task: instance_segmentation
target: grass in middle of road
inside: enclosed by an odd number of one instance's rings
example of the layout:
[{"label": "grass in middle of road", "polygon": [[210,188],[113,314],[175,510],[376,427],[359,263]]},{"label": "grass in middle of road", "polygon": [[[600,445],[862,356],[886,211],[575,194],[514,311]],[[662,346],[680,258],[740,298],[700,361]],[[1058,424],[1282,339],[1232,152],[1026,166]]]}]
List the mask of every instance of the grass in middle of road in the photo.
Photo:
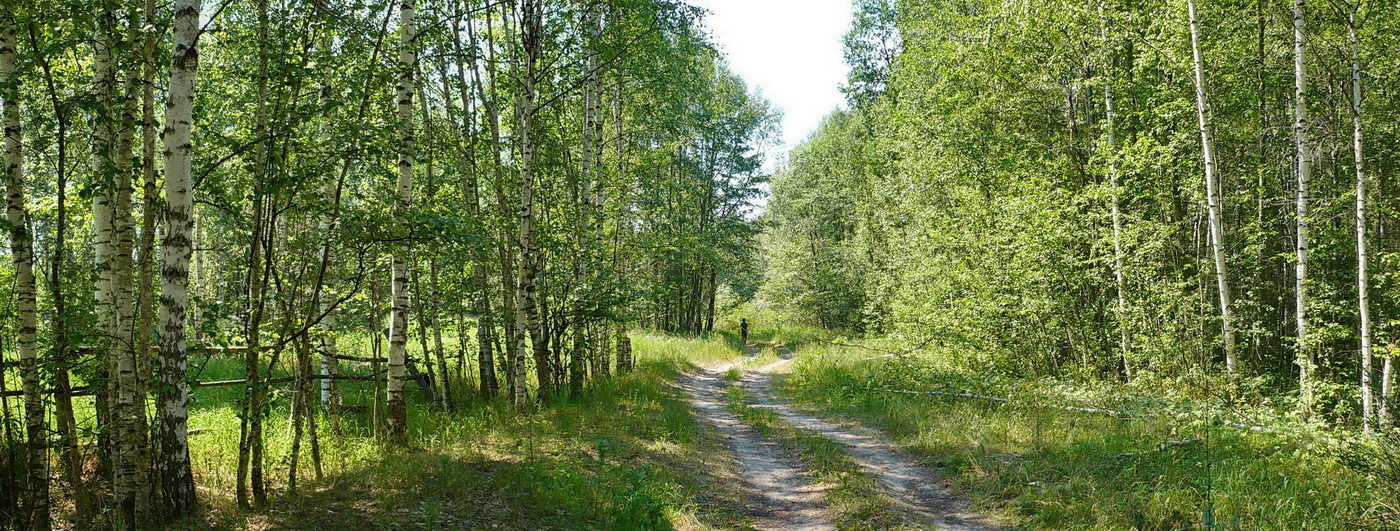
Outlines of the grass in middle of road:
[{"label": "grass in middle of road", "polygon": [[885,494],[876,480],[863,472],[847,454],[844,446],[819,435],[799,429],[782,420],[779,415],[770,409],[752,405],[747,390],[735,384],[727,388],[728,408],[742,420],[752,426],[763,436],[777,442],[799,458],[803,467],[811,472],[815,480],[827,486],[825,496],[832,520],[839,529],[922,529],[912,516],[896,509],[896,503]]}]

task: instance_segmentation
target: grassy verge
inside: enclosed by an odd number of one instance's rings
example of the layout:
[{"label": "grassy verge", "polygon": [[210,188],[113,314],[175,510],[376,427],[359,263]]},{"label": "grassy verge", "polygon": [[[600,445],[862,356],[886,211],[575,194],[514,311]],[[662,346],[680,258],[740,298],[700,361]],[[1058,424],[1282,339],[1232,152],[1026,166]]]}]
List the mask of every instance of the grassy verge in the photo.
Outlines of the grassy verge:
[{"label": "grassy verge", "polygon": [[1325,446],[1309,444],[1288,436],[1244,431],[1209,421],[1172,419],[1118,419],[1099,415],[1010,406],[966,399],[892,393],[868,389],[874,383],[900,382],[910,385],[910,361],[871,357],[869,352],[812,346],[799,353],[793,372],[778,389],[787,397],[826,414],[855,418],[882,428],[908,449],[934,464],[946,466],[957,483],[971,495],[975,506],[1010,510],[1026,528],[1158,529],[1208,527],[1239,529],[1351,529],[1384,528],[1395,524],[1381,516],[1383,488],[1340,465]]},{"label": "grassy verge", "polygon": [[917,529],[915,520],[897,510],[876,480],[867,475],[848,456],[842,446],[821,436],[798,429],[783,421],[771,410],[752,407],[743,387],[730,386],[727,391],[729,401],[727,407],[745,422],[754,427],[761,435],[776,441],[801,459],[805,468],[813,472],[816,480],[831,486],[825,491],[827,505],[831,510],[834,523],[840,529]]},{"label": "grassy verge", "polygon": [[[467,528],[530,529],[695,529],[743,527],[745,494],[735,486],[741,483],[723,456],[723,444],[699,426],[679,391],[668,383],[691,361],[702,363],[734,356],[721,342],[640,333],[633,338],[639,365],[635,373],[598,383],[579,401],[558,400],[520,417],[498,402],[474,402],[453,415],[428,409],[410,384],[410,449],[391,449],[376,443],[367,410],[373,395],[368,383],[343,387],[348,411],[342,421],[344,438],[335,438],[321,422],[324,480],[314,481],[308,454],[302,456],[299,493],[285,493],[290,438],[287,427],[287,397],[279,395],[268,418],[267,449],[272,503],[264,510],[241,512],[233,501],[239,426],[236,389],[201,390],[192,409],[192,456],[202,497],[209,509],[204,520],[188,522],[187,527],[332,529]],[[203,374],[211,378],[238,368],[211,362]]]}]

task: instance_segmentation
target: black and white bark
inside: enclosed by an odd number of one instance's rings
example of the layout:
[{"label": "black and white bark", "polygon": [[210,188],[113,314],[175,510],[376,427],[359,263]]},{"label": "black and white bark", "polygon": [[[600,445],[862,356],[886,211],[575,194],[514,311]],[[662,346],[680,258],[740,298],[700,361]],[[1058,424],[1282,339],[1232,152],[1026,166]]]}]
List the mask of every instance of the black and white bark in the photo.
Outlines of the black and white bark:
[{"label": "black and white bark", "polygon": [[33,270],[32,237],[28,229],[22,158],[21,127],[19,108],[19,85],[15,78],[17,47],[14,31],[15,22],[12,11],[0,13],[0,100],[4,101],[0,114],[3,120],[3,153],[7,201],[6,214],[15,280],[19,358],[25,409],[28,489],[25,521],[30,530],[49,529],[48,438],[43,399],[41,395],[36,339],[37,321],[37,305],[36,282]]},{"label": "black and white bark", "polygon": [[159,471],[166,514],[175,517],[191,514],[196,502],[188,444],[188,408],[186,318],[194,209],[191,173],[191,126],[198,60],[197,41],[202,0],[177,0],[174,4],[172,59],[164,135],[165,189],[167,202],[165,234],[162,243],[160,322],[160,389],[158,405],[161,448]]}]

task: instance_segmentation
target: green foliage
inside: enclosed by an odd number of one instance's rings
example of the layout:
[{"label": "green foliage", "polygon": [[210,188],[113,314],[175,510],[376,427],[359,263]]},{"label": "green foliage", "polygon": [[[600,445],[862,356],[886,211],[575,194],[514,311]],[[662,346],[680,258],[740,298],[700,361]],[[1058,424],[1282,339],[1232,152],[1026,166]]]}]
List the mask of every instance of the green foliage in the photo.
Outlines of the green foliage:
[{"label": "green foliage", "polygon": [[[905,347],[935,341],[966,367],[1019,375],[1121,380],[1129,375],[1155,382],[1180,382],[1224,371],[1214,266],[1207,235],[1203,171],[1184,2],[1050,2],[965,0],[938,2],[862,0],[847,39],[850,109],[834,111],[776,174],[762,241],[767,268],[759,299],[823,326],[898,337]],[[1272,394],[1295,390],[1298,342],[1294,335],[1291,104],[1293,93],[1292,20],[1274,6],[1200,2],[1198,8],[1223,208],[1225,254],[1233,291],[1241,379],[1268,386]],[[1400,73],[1386,51],[1400,33],[1395,12],[1370,1],[1351,5],[1307,3],[1313,150],[1319,168],[1312,181],[1310,312],[1310,344],[1319,355],[1320,408],[1331,421],[1358,419],[1358,334],[1350,62],[1345,14],[1358,8],[1367,166],[1372,177],[1393,174],[1396,151],[1391,118],[1400,100],[1384,90]],[[1371,302],[1377,346],[1392,343],[1397,296],[1389,239],[1372,236]],[[1393,224],[1396,196],[1384,177],[1375,177],[1370,195],[1371,236]],[[1115,117],[1107,121],[1105,92],[1113,94]],[[1123,276],[1121,312],[1115,272]],[[1118,231],[1109,205],[1119,202]]]}]

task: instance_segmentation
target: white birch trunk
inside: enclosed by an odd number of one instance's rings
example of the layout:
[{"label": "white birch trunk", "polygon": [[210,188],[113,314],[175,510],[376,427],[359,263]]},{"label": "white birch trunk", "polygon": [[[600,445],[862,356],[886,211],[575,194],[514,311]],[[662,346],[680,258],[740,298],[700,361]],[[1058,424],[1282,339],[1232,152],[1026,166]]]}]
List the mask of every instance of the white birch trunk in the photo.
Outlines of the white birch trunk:
[{"label": "white birch trunk", "polygon": [[33,270],[32,240],[26,221],[18,84],[14,78],[17,51],[12,13],[0,13],[0,92],[4,107],[0,111],[3,121],[3,149],[7,200],[6,219],[9,224],[10,243],[14,268],[17,309],[18,347],[26,419],[28,494],[27,521],[31,529],[49,529],[48,440],[44,403],[41,394],[36,343],[37,311],[36,281]]},{"label": "white birch trunk", "polygon": [[[139,523],[138,516],[146,516],[143,492],[146,448],[144,413],[145,390],[141,388],[137,373],[134,324],[133,253],[135,236],[131,207],[132,150],[134,143],[139,82],[136,69],[129,69],[122,83],[113,75],[114,97],[110,109],[118,112],[120,117],[112,156],[114,172],[105,179],[111,201],[108,230],[112,239],[109,243],[110,291],[112,308],[109,350],[112,370],[109,376],[113,382],[112,408],[114,419],[114,475],[113,490],[118,520],[133,526]],[[132,28],[140,27],[134,9],[128,17]],[[137,35],[133,29],[129,43],[137,42]]]},{"label": "white birch trunk", "polygon": [[1208,119],[1209,105],[1202,54],[1199,43],[1199,33],[1194,0],[1188,0],[1188,17],[1192,46],[1198,125],[1202,146],[1210,238],[1215,268],[1222,324],[1222,335],[1226,356],[1227,373],[1234,375],[1236,359],[1231,290],[1228,278],[1228,269],[1225,255],[1222,216],[1216,171],[1213,133]]},{"label": "white birch trunk", "polygon": [[1315,361],[1312,350],[1308,344],[1308,312],[1307,274],[1309,264],[1308,223],[1309,182],[1311,170],[1310,149],[1308,138],[1306,50],[1303,0],[1294,0],[1292,9],[1294,45],[1295,88],[1293,128],[1297,160],[1296,218],[1295,311],[1298,355],[1297,360],[1300,370],[1300,392],[1304,415],[1310,415],[1313,401],[1312,374]]},{"label": "white birch trunk", "polygon": [[1367,198],[1367,182],[1364,163],[1361,70],[1358,39],[1355,16],[1352,12],[1348,17],[1348,32],[1351,48],[1351,67],[1353,135],[1353,145],[1356,180],[1356,204],[1355,209],[1356,221],[1357,275],[1361,369],[1360,381],[1362,402],[1363,430],[1371,431],[1374,412],[1372,378],[1372,338],[1369,305],[1367,230]]},{"label": "white birch trunk", "polygon": [[1114,262],[1113,271],[1116,289],[1116,316],[1118,323],[1120,348],[1125,379],[1132,380],[1132,368],[1129,352],[1130,344],[1128,334],[1126,295],[1122,238],[1122,225],[1120,209],[1120,191],[1118,185],[1118,170],[1116,166],[1116,136],[1111,64],[1109,50],[1108,24],[1101,4],[1099,9],[1103,27],[1103,66],[1105,73],[1104,93],[1106,140],[1109,153],[1106,157],[1108,164],[1109,184],[1111,189],[1110,204],[1112,223],[1112,239],[1114,254]]},{"label": "white birch trunk", "polygon": [[[321,372],[324,377],[320,383],[320,399],[322,404],[328,407],[328,416],[333,434],[340,436],[339,412],[340,400],[338,387],[331,377],[337,375],[339,367],[335,334],[335,316],[331,309],[335,298],[334,287],[333,242],[340,201],[340,179],[334,176],[329,176],[321,189],[326,211],[318,222],[318,231],[323,240],[321,260],[325,266],[324,277],[319,288],[319,311],[323,316],[318,325],[321,333]],[[330,143],[329,123],[322,123],[321,137],[323,144]],[[330,87],[325,85],[322,89],[322,100],[330,96]]]},{"label": "white birch trunk", "polygon": [[[388,379],[386,389],[387,415],[389,435],[392,440],[402,443],[406,437],[406,406],[404,394],[407,333],[409,306],[409,265],[406,248],[402,247],[395,251],[392,259],[390,339],[388,361]],[[400,44],[399,63],[400,73],[396,94],[400,147],[398,166],[397,192],[400,211],[408,208],[411,201],[413,166],[413,115],[412,100],[415,89],[414,74],[416,55],[414,47],[415,35],[415,0],[403,0],[400,5]]]},{"label": "white birch trunk", "polygon": [[201,0],[176,0],[174,5],[172,61],[164,136],[165,180],[167,229],[162,242],[162,280],[159,318],[161,339],[159,412],[160,418],[161,455],[159,468],[167,515],[179,517],[190,514],[195,506],[195,494],[189,456],[186,368],[187,352],[185,320],[188,300],[189,264],[192,250],[193,203],[191,173],[191,124],[198,58],[197,45]]},{"label": "white birch trunk", "polygon": [[[518,105],[517,125],[521,157],[521,195],[519,209],[519,233],[520,259],[517,272],[520,303],[515,309],[515,342],[517,350],[511,369],[515,382],[512,401],[517,410],[525,409],[528,399],[525,364],[526,330],[530,332],[538,363],[544,359],[537,354],[544,349],[542,327],[536,303],[536,289],[537,261],[534,255],[533,227],[535,170],[534,166],[535,148],[533,134],[535,64],[540,46],[542,9],[534,0],[524,0],[523,5],[521,30],[525,59]],[[548,384],[542,381],[538,384],[543,388]]]}]

